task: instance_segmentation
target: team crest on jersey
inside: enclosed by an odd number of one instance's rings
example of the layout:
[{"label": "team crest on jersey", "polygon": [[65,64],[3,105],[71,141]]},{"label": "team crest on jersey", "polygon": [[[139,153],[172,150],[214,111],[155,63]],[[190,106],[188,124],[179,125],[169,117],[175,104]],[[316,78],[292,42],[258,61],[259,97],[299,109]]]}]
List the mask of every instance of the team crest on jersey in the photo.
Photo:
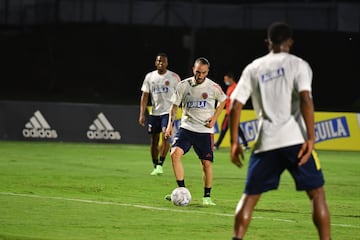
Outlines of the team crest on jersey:
[{"label": "team crest on jersey", "polygon": [[203,99],[207,99],[208,98],[208,94],[206,93],[202,93],[202,97]]},{"label": "team crest on jersey", "polygon": [[169,86],[170,84],[169,80],[166,80],[165,83],[166,86]]}]

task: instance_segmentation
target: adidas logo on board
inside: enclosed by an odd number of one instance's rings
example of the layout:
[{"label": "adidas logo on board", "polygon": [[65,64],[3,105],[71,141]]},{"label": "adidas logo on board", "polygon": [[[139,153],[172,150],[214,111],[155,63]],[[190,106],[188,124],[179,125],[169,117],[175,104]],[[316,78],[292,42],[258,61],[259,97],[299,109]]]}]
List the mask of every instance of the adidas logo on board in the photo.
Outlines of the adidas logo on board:
[{"label": "adidas logo on board", "polygon": [[119,131],[115,131],[112,125],[111,124],[102,112],[97,115],[97,117],[89,127],[89,131],[87,131],[87,137],[90,139],[95,139],[114,140],[120,140],[121,136]]},{"label": "adidas logo on board", "polygon": [[52,130],[50,126],[43,116],[39,110],[38,109],[26,124],[25,123],[25,128],[22,132],[24,137],[29,138],[57,138],[58,136],[56,130]]}]

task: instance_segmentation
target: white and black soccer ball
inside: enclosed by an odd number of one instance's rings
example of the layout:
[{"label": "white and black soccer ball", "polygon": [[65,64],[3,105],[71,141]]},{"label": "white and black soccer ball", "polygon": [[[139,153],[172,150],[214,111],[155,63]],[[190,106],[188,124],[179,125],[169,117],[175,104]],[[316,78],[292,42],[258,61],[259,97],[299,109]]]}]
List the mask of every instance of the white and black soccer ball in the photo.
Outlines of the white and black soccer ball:
[{"label": "white and black soccer ball", "polygon": [[174,189],[171,194],[171,200],[174,205],[179,206],[187,206],[191,201],[191,194],[189,190],[187,188],[183,187],[178,187]]}]

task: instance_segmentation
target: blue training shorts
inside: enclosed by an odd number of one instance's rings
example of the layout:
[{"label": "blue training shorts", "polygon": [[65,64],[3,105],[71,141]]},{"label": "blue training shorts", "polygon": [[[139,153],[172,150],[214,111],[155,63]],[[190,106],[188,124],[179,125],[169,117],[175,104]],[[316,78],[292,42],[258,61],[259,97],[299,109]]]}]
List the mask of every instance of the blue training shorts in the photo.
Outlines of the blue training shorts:
[{"label": "blue training shorts", "polygon": [[313,153],[307,162],[307,163],[299,167],[297,155],[302,145],[295,145],[293,146],[272,150],[251,155],[248,170],[245,191],[246,194],[260,194],[264,192],[278,188],[281,175],[286,168],[289,171],[295,182],[297,191],[314,189],[324,185],[324,178],[320,166],[319,160],[315,151]]},{"label": "blue training shorts", "polygon": [[192,145],[193,147],[195,152],[200,160],[206,160],[213,161],[213,154],[214,138],[213,134],[209,133],[201,133],[193,132],[183,128],[179,128],[179,130],[177,131],[172,144],[172,148],[176,146],[180,148],[184,151],[184,154],[188,152],[190,149]]},{"label": "blue training shorts", "polygon": [[167,129],[166,128],[168,124],[169,116],[169,114],[164,114],[166,115],[156,116],[151,115],[149,116],[148,129],[148,133],[150,134],[154,134],[161,133],[163,128]]}]

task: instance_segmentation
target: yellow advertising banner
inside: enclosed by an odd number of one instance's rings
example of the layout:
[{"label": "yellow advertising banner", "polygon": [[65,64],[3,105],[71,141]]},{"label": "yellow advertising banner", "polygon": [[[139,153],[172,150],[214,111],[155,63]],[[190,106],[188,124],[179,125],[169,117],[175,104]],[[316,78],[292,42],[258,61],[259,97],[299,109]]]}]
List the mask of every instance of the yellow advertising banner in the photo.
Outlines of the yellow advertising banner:
[{"label": "yellow advertising banner", "polygon": [[[315,120],[316,148],[320,150],[339,150],[360,151],[360,113],[332,112],[315,112]],[[241,126],[244,132],[245,136],[249,143],[250,148],[251,147],[255,139],[257,132],[257,124],[256,115],[253,110],[243,110],[241,118]],[[219,117],[217,126],[215,128],[216,132],[215,136],[215,140],[218,138],[219,132],[225,112],[223,111]],[[221,145],[223,147],[230,147],[230,134],[227,132]]]},{"label": "yellow advertising banner", "polygon": [[[316,149],[321,150],[337,150],[356,151],[360,151],[360,113],[334,112],[315,112],[315,119]],[[255,112],[252,110],[243,110],[242,112],[240,125],[251,148],[257,135],[257,127],[258,123]],[[219,135],[221,127],[225,114],[225,110],[223,110],[219,117],[217,122],[215,125],[215,133],[214,137],[215,143]],[[220,147],[230,147],[230,135],[228,130],[225,135]],[[180,108],[177,115],[178,119],[175,122],[175,131],[180,126],[181,108]]]}]

